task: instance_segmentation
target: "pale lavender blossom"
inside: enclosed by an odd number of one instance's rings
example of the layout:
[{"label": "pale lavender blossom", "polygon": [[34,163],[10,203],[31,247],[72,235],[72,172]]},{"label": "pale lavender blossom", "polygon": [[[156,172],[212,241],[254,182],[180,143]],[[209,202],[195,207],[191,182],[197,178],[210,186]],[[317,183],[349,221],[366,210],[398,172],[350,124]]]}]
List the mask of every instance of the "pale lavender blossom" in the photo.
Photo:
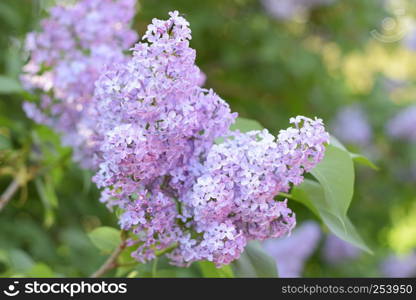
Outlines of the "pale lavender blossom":
[{"label": "pale lavender blossom", "polygon": [[300,227],[293,231],[291,235],[287,237],[279,239],[269,239],[263,243],[263,247],[268,254],[275,259],[279,275],[280,278],[297,277],[301,278],[305,263],[312,254],[313,254],[317,247],[321,237],[320,225],[313,221],[308,221],[303,223]]},{"label": "pale lavender blossom", "polygon": [[397,278],[404,277],[411,277],[416,276],[416,252],[413,252],[406,255],[391,255],[382,263],[381,267],[381,271],[384,276],[389,277]]},{"label": "pale lavender blossom", "polygon": [[297,16],[306,14],[312,9],[316,7],[330,4],[335,0],[262,0],[262,4],[268,13],[275,18],[281,20],[286,20],[293,19]]},{"label": "pale lavender blossom", "polygon": [[63,144],[70,146],[74,149],[74,159],[79,162],[85,167],[93,167],[93,151],[95,144],[94,123],[89,115],[94,91],[94,83],[106,68],[110,65],[123,62],[125,58],[123,51],[131,47],[136,39],[136,33],[128,28],[135,13],[135,6],[136,0],[82,0],[73,5],[58,5],[50,9],[50,14],[48,18],[41,21],[41,31],[28,34],[26,41],[26,49],[30,55],[30,60],[24,67],[24,73],[21,79],[26,89],[42,93],[39,105],[28,103],[24,104],[24,109],[29,117],[33,118],[37,122],[51,126],[62,135]]},{"label": "pale lavender blossom", "polygon": [[[218,266],[229,263],[239,257],[248,241],[285,236],[295,226],[295,215],[287,206],[287,201],[277,201],[273,198],[280,192],[288,192],[291,186],[302,183],[304,173],[309,171],[322,159],[329,136],[319,118],[314,120],[299,116],[290,120],[293,127],[281,131],[276,139],[267,130],[244,133],[228,131],[237,114],[231,112],[228,104],[212,91],[200,87],[202,75],[195,63],[196,51],[189,47],[191,36],[188,22],[176,12],[172,12],[169,19],[165,21],[154,19],[140,42],[134,46],[132,58],[126,63],[116,64],[97,81],[94,102],[94,119],[101,145],[97,153],[101,162],[94,180],[103,190],[101,200],[109,206],[121,209],[120,224],[123,229],[132,231],[136,236],[128,242],[139,246],[133,255],[139,261],[151,260],[161,251],[175,245],[175,249],[167,254],[173,264],[184,266],[200,260],[212,261]],[[213,144],[218,137],[225,137],[224,143]]]},{"label": "pale lavender blossom", "polygon": [[387,122],[386,128],[388,135],[393,138],[411,141],[412,142],[416,142],[416,105],[412,105],[402,110],[390,120]]},{"label": "pale lavender blossom", "polygon": [[352,105],[341,108],[337,113],[331,125],[334,135],[338,138],[343,142],[351,144],[355,144],[361,146],[365,146],[371,144],[372,134],[372,129],[370,125],[366,114],[362,107],[358,105]]},{"label": "pale lavender blossom", "polygon": [[[121,216],[120,222],[124,229],[132,229],[137,235],[140,246],[134,255],[140,262],[154,258],[155,251],[164,249],[174,242],[186,243],[188,231],[180,226],[177,220],[180,216],[179,208],[182,194],[192,185],[200,160],[204,157],[216,138],[226,133],[236,117],[230,110],[228,104],[212,91],[200,87],[204,76],[195,64],[196,51],[188,46],[191,35],[188,22],[176,12],[172,12],[169,19],[165,21],[153,19],[140,43],[134,45],[132,58],[126,63],[115,65],[96,82],[95,112],[96,128],[102,138],[98,154],[101,160],[99,170],[94,179],[98,186],[104,188],[102,200],[110,206],[118,206],[126,212]],[[211,234],[216,233],[213,227]]]},{"label": "pale lavender blossom", "polygon": [[343,240],[332,234],[329,234],[325,242],[322,252],[323,259],[329,264],[339,264],[351,260],[356,259],[362,252],[360,249],[349,243]]}]

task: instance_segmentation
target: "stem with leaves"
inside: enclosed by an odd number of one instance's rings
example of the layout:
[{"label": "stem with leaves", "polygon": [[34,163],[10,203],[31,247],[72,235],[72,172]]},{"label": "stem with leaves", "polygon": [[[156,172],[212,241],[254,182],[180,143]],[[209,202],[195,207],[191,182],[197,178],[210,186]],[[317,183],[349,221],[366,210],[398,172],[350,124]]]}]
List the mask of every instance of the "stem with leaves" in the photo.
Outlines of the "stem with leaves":
[{"label": "stem with leaves", "polygon": [[118,247],[117,247],[104,263],[99,269],[90,276],[90,278],[96,278],[100,277],[106,273],[110,270],[113,269],[118,266],[117,264],[117,260],[120,255],[125,248],[126,246],[126,235],[123,231],[121,235],[122,239],[122,240]]}]

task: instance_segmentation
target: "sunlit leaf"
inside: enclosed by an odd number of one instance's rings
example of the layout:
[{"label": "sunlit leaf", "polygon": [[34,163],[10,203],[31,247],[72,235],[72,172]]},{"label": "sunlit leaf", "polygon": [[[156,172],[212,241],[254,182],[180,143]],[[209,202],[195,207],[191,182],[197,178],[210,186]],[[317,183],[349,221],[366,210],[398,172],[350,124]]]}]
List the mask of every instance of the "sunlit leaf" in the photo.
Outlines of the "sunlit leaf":
[{"label": "sunlit leaf", "polygon": [[114,250],[119,246],[121,242],[120,231],[114,228],[110,227],[104,227],[106,226],[102,227],[99,227],[90,232],[88,235],[94,245],[103,252],[106,253],[110,253]]},{"label": "sunlit leaf", "polygon": [[227,265],[220,268],[217,268],[214,263],[207,261],[199,261],[198,264],[202,273],[203,277],[212,278],[234,278],[233,271],[230,265]]}]

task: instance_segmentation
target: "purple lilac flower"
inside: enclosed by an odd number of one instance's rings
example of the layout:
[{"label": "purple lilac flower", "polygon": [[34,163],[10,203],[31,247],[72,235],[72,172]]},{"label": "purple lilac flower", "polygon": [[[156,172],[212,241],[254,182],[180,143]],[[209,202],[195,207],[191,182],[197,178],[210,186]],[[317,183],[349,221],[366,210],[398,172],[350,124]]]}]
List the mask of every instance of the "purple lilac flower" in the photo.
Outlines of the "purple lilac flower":
[{"label": "purple lilac flower", "polygon": [[368,121],[367,116],[363,109],[358,105],[353,105],[351,106],[343,107],[336,115],[332,123],[332,128],[335,136],[345,143],[349,143],[358,145],[362,146],[369,145],[371,141],[372,137],[372,130],[371,126]]},{"label": "purple lilac flower", "polygon": [[401,111],[388,122],[386,128],[388,134],[392,137],[397,139],[401,139],[408,140],[413,142],[416,141],[416,105],[414,105],[406,108]]},{"label": "purple lilac flower", "polygon": [[305,262],[315,251],[321,237],[321,231],[319,225],[313,221],[308,221],[303,223],[300,227],[293,231],[291,235],[285,238],[279,239],[270,239],[264,242],[263,246],[266,252],[276,260],[277,268],[279,273],[279,277],[285,278],[290,277],[301,277]]},{"label": "purple lilac flower", "polygon": [[176,12],[172,12],[168,21],[154,19],[140,43],[134,45],[132,58],[126,63],[116,65],[97,81],[95,105],[97,129],[102,137],[99,154],[102,160],[99,170],[94,179],[98,186],[105,188],[101,199],[110,206],[118,205],[125,211],[120,220],[123,228],[133,230],[138,236],[138,243],[142,243],[135,255],[137,259],[142,261],[152,259],[155,251],[163,249],[180,239],[185,239],[185,234],[177,221],[179,214],[177,206],[181,196],[192,183],[199,161],[213,144],[214,139],[224,134],[235,119],[236,114],[232,114],[227,103],[212,91],[200,87],[203,75],[195,63],[195,50],[189,47],[190,31],[188,22]]},{"label": "purple lilac flower", "polygon": [[329,264],[338,264],[350,260],[357,258],[361,254],[361,250],[358,248],[343,240],[332,234],[329,234],[325,242],[323,249],[323,259]]},{"label": "purple lilac flower", "polygon": [[389,277],[397,278],[404,277],[409,277],[416,276],[416,252],[412,252],[412,253],[402,256],[395,255],[391,255],[382,263],[381,267],[381,271],[384,276]]},{"label": "purple lilac flower", "polygon": [[317,6],[327,5],[333,2],[333,0],[262,0],[262,4],[270,15],[277,19],[282,20],[287,20],[292,19],[299,15],[304,15],[312,9]]},{"label": "purple lilac flower", "polygon": [[[212,91],[199,87],[201,74],[195,63],[195,51],[189,47],[190,31],[188,22],[174,11],[166,22],[154,19],[143,38],[133,49],[133,57],[128,63],[116,66],[100,78],[96,85],[96,106],[98,130],[103,132],[100,151],[102,158],[99,171],[94,178],[99,187],[104,188],[102,200],[110,206],[117,206],[123,210],[120,222],[123,229],[133,231],[137,238],[130,242],[139,244],[138,250],[133,254],[140,262],[154,258],[156,251],[165,249],[173,244],[178,245],[168,256],[175,265],[187,265],[198,260],[213,261],[219,266],[238,258],[249,240],[279,237],[289,233],[295,224],[295,216],[285,202],[274,201],[274,197],[280,192],[287,192],[292,184],[302,183],[303,174],[315,166],[322,158],[329,138],[320,119],[313,120],[303,117],[291,118],[294,127],[281,131],[276,139],[265,130],[246,133],[228,131],[236,116],[230,110],[228,104]],[[229,136],[222,144],[214,145],[214,139],[223,136]]]},{"label": "purple lilac flower", "polygon": [[62,134],[63,144],[73,147],[74,151],[74,159],[79,162],[85,167],[93,167],[94,129],[94,123],[89,115],[94,89],[94,83],[109,64],[122,63],[125,59],[123,51],[131,46],[136,39],[136,34],[128,28],[135,13],[135,0],[82,0],[72,6],[60,5],[53,7],[50,11],[50,16],[41,22],[41,31],[31,33],[27,36],[26,47],[30,55],[30,61],[24,66],[24,74],[21,79],[26,88],[33,91],[39,91],[43,94],[39,106],[32,103],[24,103],[24,109],[28,116],[32,118],[37,122],[51,126]]},{"label": "purple lilac flower", "polygon": [[[289,121],[295,126],[279,132],[277,139],[266,130],[244,133],[230,132],[225,142],[212,146],[200,168],[198,167],[200,173],[191,189],[182,199],[183,209],[182,215],[200,236],[196,238],[189,238],[174,251],[171,257],[178,265],[185,265],[196,260],[212,260],[218,265],[227,264],[239,257],[247,242],[251,240],[262,240],[281,237],[290,233],[296,223],[294,214],[287,206],[287,201],[277,201],[273,198],[280,192],[288,192],[291,184],[298,185],[303,181],[303,173],[313,168],[322,158],[325,149],[324,144],[328,142],[328,136],[320,119],[313,120],[299,116]],[[190,257],[182,256],[181,252],[192,253]],[[221,228],[220,232],[212,232],[212,228]]]}]

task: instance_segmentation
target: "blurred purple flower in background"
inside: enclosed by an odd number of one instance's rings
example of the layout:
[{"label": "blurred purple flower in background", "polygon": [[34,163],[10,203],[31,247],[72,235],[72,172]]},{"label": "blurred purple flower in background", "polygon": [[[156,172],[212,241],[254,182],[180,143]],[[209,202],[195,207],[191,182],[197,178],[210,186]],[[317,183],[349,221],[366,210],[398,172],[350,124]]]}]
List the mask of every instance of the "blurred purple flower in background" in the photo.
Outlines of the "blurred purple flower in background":
[{"label": "blurred purple flower in background", "polygon": [[357,258],[361,253],[362,251],[358,248],[332,234],[329,234],[326,239],[322,252],[323,259],[329,264],[338,264],[350,260]]},{"label": "blurred purple flower in background", "polygon": [[416,252],[409,253],[411,254],[401,256],[397,255],[391,255],[382,263],[381,267],[381,271],[384,276],[389,277],[409,277],[416,276]]},{"label": "blurred purple flower in background", "polygon": [[296,17],[300,15],[304,15],[308,13],[312,9],[317,6],[327,5],[335,1],[333,0],[262,0],[263,5],[267,11],[270,15],[277,19],[284,20],[294,19]]},{"label": "blurred purple flower in background", "polygon": [[416,27],[413,27],[406,35],[403,41],[404,46],[408,48],[408,49],[412,51],[416,51]]},{"label": "blurred purple flower in background", "polygon": [[407,140],[412,142],[416,142],[416,105],[412,105],[402,110],[397,114],[388,122],[386,126],[386,130],[389,136],[393,138]]},{"label": "blurred purple flower in background", "polygon": [[339,138],[342,142],[361,146],[365,146],[370,144],[372,137],[372,130],[371,126],[368,121],[367,115],[360,105],[354,104],[356,105],[347,106],[340,109],[331,123],[331,127],[335,137]]},{"label": "blurred purple flower in background", "polygon": [[94,168],[93,157],[93,150],[95,146],[95,134],[93,130],[95,124],[89,114],[94,93],[94,83],[106,68],[110,65],[123,62],[125,58],[123,52],[131,47],[137,38],[136,33],[130,29],[130,24],[135,14],[135,8],[136,0],[82,0],[73,5],[58,5],[50,9],[50,16],[41,22],[41,31],[29,33],[27,37],[25,46],[30,55],[30,59],[23,69],[24,73],[21,78],[24,87],[29,90],[42,93],[39,106],[33,103],[26,102],[23,107],[27,115],[36,122],[50,126],[61,134],[63,144],[73,148],[75,161],[80,162],[83,167]]},{"label": "blurred purple flower in background", "polygon": [[263,246],[266,252],[276,260],[279,277],[300,277],[303,271],[304,265],[307,260],[313,253],[317,247],[318,244],[321,237],[321,232],[319,224],[313,221],[307,221],[293,231],[291,235],[285,238],[277,239],[271,239],[264,242]]}]

